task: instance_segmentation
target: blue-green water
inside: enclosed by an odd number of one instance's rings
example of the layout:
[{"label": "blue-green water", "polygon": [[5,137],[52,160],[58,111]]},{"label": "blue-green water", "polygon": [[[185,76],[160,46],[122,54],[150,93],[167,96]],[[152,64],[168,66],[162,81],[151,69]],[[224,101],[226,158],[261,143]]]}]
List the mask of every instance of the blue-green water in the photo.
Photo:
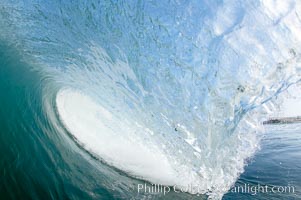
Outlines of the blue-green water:
[{"label": "blue-green water", "polygon": [[[237,180],[236,186],[244,186],[249,184],[250,187],[259,185],[264,186],[268,185],[268,193],[265,189],[261,192],[251,191],[238,193],[230,192],[224,196],[224,199],[301,199],[301,179],[300,175],[301,169],[301,165],[300,161],[301,153],[300,137],[301,131],[301,124],[290,124],[288,125],[277,125],[267,126],[261,146],[261,150],[257,152],[248,165],[238,181]],[[295,187],[291,191],[282,189],[287,186],[291,186]],[[273,192],[271,187],[275,187]]]},{"label": "blue-green water", "polygon": [[[291,85],[301,81],[300,1],[277,2],[245,1],[224,2],[220,1],[93,1],[19,1],[1,0],[0,6],[0,199],[213,199],[299,199],[300,195],[300,126],[296,125],[262,127],[262,122],[281,100],[281,95]],[[253,185],[284,186],[295,186],[295,193],[256,194],[227,192],[233,187],[245,184]],[[138,187],[145,183],[149,186],[157,184],[174,189],[166,194],[139,191]],[[196,185],[199,191],[176,192],[189,185]]]}]

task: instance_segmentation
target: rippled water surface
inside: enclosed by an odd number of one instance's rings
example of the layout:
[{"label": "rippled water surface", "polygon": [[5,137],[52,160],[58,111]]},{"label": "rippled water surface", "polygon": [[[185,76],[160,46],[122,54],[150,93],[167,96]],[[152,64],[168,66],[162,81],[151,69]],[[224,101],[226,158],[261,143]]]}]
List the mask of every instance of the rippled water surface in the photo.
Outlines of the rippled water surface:
[{"label": "rippled water surface", "polygon": [[[268,186],[269,190],[260,190],[264,192],[251,191],[251,189],[247,192],[235,193],[234,190],[225,195],[224,199],[301,199],[301,179],[300,175],[301,171],[301,165],[300,161],[301,155],[301,124],[290,124],[288,125],[270,125],[266,127],[266,132],[261,143],[261,148],[251,160],[250,164],[246,167],[245,171],[238,180],[235,185],[236,187],[240,186],[244,187],[249,184],[249,188],[260,185],[265,187]],[[291,192],[288,188],[284,189],[289,186],[291,186]],[[271,190],[274,186],[274,191]]]}]

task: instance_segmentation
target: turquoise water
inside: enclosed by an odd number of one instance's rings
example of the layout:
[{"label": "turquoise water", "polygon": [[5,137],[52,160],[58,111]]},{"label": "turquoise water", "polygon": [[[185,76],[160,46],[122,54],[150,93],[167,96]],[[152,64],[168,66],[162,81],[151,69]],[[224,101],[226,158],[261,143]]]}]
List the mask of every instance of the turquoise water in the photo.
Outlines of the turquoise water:
[{"label": "turquoise water", "polygon": [[[281,95],[289,86],[300,82],[301,37],[300,1],[277,2],[245,1],[226,2],[220,1],[189,1],[185,2],[171,1],[88,1],[75,2],[71,1],[25,1],[19,2],[4,0],[0,3],[0,77],[0,199],[7,199],[207,199],[239,199],[252,198],[263,199],[300,198],[298,186],[300,167],[298,160],[300,151],[298,143],[300,130],[299,125],[263,127],[262,122],[281,102]],[[296,192],[292,194],[235,194],[228,192],[234,184],[267,185],[296,185]],[[149,186],[156,184],[172,190],[165,195],[160,192],[144,192],[137,189],[145,183]],[[197,186],[198,191],[176,192],[190,185]]]}]

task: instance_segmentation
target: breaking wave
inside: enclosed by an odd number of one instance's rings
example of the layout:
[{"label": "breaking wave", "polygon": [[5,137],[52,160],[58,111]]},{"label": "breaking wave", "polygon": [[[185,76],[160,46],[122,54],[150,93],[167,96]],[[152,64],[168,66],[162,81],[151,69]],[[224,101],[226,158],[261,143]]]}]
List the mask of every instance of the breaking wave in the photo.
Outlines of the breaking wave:
[{"label": "breaking wave", "polygon": [[99,165],[103,162],[132,177],[159,184],[183,186],[194,184],[201,187],[201,193],[206,194],[213,199],[220,199],[225,192],[224,188],[229,189],[243,171],[247,161],[259,147],[261,122],[265,116],[280,100],[276,97],[291,85],[300,81],[301,69],[301,5],[299,1],[197,1],[186,2],[170,1],[157,2],[139,1],[82,1],[77,3],[70,1],[54,1],[50,3],[38,1],[24,3],[5,0],[0,3],[0,35],[0,40],[10,44],[24,57],[24,61],[30,65],[30,70],[37,72],[44,82],[42,90],[42,110],[53,128],[53,134],[63,134],[66,145],[70,145],[69,137],[81,147],[76,151],[86,151],[99,161]]}]

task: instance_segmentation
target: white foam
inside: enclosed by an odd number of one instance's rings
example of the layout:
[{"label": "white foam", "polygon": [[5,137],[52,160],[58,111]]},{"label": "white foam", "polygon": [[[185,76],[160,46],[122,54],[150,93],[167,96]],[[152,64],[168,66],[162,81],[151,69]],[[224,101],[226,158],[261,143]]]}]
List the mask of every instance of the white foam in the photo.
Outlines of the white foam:
[{"label": "white foam", "polygon": [[69,89],[63,89],[57,95],[56,102],[58,111],[61,119],[68,130],[78,141],[85,149],[102,159],[109,164],[114,166],[130,174],[150,181],[156,183],[171,185],[175,184],[174,178],[175,176],[175,172],[162,152],[155,147],[149,147],[141,143],[133,138],[129,138],[128,131],[136,132],[130,127],[124,127],[124,124],[111,113],[99,104],[92,100],[89,96],[77,91]]}]

